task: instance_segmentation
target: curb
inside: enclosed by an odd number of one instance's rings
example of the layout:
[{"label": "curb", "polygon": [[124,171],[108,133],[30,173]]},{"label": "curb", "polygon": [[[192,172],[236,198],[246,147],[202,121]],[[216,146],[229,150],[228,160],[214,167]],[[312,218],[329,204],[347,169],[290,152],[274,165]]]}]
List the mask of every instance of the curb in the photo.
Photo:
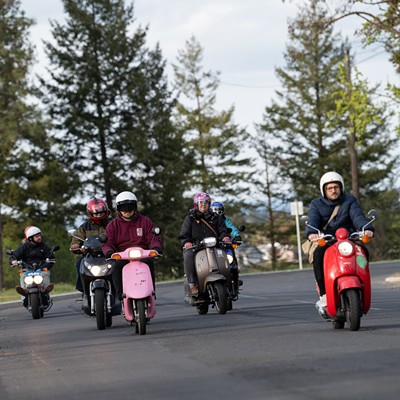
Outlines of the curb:
[{"label": "curb", "polygon": [[[72,293],[61,294],[57,295],[51,296],[54,302],[71,298],[71,299],[76,298],[80,298],[82,293],[78,292],[74,292]],[[22,307],[21,299],[16,301],[4,302],[0,303],[0,310],[13,308]]]}]

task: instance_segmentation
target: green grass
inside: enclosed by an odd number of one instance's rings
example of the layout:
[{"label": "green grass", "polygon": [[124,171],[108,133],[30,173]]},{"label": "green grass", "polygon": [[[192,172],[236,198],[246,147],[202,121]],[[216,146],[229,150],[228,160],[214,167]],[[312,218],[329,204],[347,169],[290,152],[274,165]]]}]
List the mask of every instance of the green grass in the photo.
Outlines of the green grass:
[{"label": "green grass", "polygon": [[[0,302],[2,302],[15,301],[20,300],[21,296],[14,290],[16,289],[6,289],[1,291],[0,292]],[[57,283],[51,293],[54,294],[60,294],[74,292],[76,291],[75,286],[75,285],[67,283]]]}]

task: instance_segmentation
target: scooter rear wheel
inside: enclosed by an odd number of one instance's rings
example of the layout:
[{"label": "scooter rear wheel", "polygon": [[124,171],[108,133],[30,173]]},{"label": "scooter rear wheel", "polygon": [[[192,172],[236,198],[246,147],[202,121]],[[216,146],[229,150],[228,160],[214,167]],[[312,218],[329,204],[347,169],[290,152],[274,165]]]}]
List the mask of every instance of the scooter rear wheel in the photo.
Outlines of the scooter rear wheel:
[{"label": "scooter rear wheel", "polygon": [[203,303],[196,305],[197,311],[199,315],[204,315],[208,313],[209,307],[208,303]]},{"label": "scooter rear wheel", "polygon": [[332,321],[333,325],[333,328],[336,329],[343,329],[345,325],[345,321],[341,320],[334,320]]}]

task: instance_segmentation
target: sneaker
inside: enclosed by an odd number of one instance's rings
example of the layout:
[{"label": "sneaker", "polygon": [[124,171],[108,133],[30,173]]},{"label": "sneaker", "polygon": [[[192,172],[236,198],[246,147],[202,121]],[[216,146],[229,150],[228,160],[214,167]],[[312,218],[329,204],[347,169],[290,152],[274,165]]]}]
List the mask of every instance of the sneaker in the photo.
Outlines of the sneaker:
[{"label": "sneaker", "polygon": [[324,293],[324,295],[320,297],[320,298],[316,303],[316,305],[315,305],[320,315],[324,317],[325,318],[327,318],[326,307],[327,305],[326,296]]},{"label": "sneaker", "polygon": [[199,291],[197,285],[194,284],[189,286],[189,291],[192,296],[197,296]]},{"label": "sneaker", "polygon": [[27,290],[22,287],[18,285],[19,286],[15,286],[17,287],[15,288],[18,293],[23,296],[26,296],[27,292],[25,291]]},{"label": "sneaker", "polygon": [[238,282],[238,286],[243,286],[243,280],[239,279]]}]

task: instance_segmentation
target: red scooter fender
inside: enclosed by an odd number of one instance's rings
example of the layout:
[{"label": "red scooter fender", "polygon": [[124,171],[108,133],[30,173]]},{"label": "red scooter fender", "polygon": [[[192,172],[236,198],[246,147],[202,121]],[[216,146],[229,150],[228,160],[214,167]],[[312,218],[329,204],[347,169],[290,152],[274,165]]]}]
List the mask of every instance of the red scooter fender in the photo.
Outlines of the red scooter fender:
[{"label": "red scooter fender", "polygon": [[324,263],[324,269],[327,303],[327,312],[332,317],[336,315],[340,300],[340,293],[344,290],[354,288],[361,290],[362,296],[362,303],[363,313],[366,314],[370,308],[371,296],[371,287],[369,267],[367,260],[362,248],[350,241],[355,248],[354,254],[348,257],[340,255],[337,248],[339,241],[328,248],[325,254]]}]

